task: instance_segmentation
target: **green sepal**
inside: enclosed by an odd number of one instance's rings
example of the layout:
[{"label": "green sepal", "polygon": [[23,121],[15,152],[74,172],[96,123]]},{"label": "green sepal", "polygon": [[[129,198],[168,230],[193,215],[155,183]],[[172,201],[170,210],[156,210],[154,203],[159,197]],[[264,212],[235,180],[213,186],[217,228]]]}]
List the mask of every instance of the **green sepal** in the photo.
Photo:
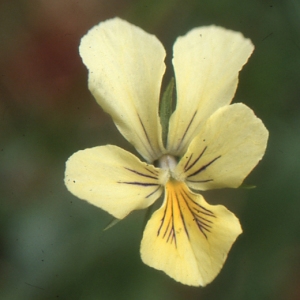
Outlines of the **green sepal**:
[{"label": "green sepal", "polygon": [[122,220],[120,219],[115,218],[113,219],[109,222],[109,224],[102,230],[105,231],[111,228],[117,224]]},{"label": "green sepal", "polygon": [[257,187],[254,185],[243,184],[241,185],[237,188],[244,189],[254,189]]},{"label": "green sepal", "polygon": [[173,96],[175,81],[173,77],[172,77],[165,91],[164,92],[160,102],[160,106],[159,110],[160,120],[162,128],[162,137],[164,146],[166,147],[167,143],[168,132],[169,126],[169,120],[173,110]]}]

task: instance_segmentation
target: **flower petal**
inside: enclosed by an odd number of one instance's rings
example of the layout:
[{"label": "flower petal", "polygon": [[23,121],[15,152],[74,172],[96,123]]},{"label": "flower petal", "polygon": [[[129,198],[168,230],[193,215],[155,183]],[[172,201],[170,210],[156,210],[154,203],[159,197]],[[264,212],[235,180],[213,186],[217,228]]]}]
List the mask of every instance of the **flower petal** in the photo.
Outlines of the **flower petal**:
[{"label": "flower petal", "polygon": [[65,179],[65,183],[69,191],[79,198],[84,200],[105,210],[117,218],[123,218],[133,210],[142,209],[147,207],[153,203],[161,194],[163,189],[162,186],[167,179],[167,173],[150,165],[142,162],[136,157],[130,153],[116,146],[108,145],[79,151],[72,155],[68,160],[66,164]]},{"label": "flower petal", "polygon": [[89,87],[100,106],[111,115],[118,129],[127,140],[134,145],[138,152],[149,162],[153,161],[161,155],[163,148],[158,111],[159,99],[162,77],[165,70],[164,60],[166,51],[156,37],[125,21],[118,18],[114,18],[101,23],[93,28],[82,38],[80,46],[80,54],[89,71]]},{"label": "flower petal", "polygon": [[143,261],[150,266],[163,271],[176,280],[184,284],[196,286],[204,286],[209,283],[217,276],[225,261],[228,253],[233,243],[242,231],[238,220],[235,215],[220,205],[214,206],[208,205],[202,196],[191,192],[183,182],[173,181],[169,181],[166,185],[166,194],[164,202],[161,208],[155,212],[148,222],[144,232],[143,239],[141,245],[141,256]]},{"label": "flower petal", "polygon": [[185,180],[189,187],[198,190],[204,190],[216,188],[231,187],[236,188],[242,183],[244,179],[262,158],[265,152],[268,138],[268,132],[260,119],[256,117],[251,109],[242,103],[239,103],[221,108],[211,116],[191,144],[187,152],[182,158],[175,170],[176,177],[180,180]]},{"label": "flower petal", "polygon": [[177,103],[176,110],[170,120],[170,125],[168,145],[168,150],[174,155],[182,156],[186,151],[188,146],[197,133],[199,129],[209,116],[219,108],[230,103],[235,93],[238,81],[238,74],[242,67],[247,61],[254,48],[250,40],[243,37],[241,33],[236,32],[215,26],[195,28],[184,36],[178,38],[174,45],[174,54],[173,63],[176,77],[177,97]]}]

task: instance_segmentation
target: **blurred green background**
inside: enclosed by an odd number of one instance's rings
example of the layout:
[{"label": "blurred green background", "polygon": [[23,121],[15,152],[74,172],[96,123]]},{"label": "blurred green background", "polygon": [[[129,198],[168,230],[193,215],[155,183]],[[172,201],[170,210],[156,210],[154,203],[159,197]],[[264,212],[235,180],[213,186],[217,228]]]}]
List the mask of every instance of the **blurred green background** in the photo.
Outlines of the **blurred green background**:
[{"label": "blurred green background", "polygon": [[[16,1],[4,0],[0,4],[0,180],[1,199],[0,214],[0,299],[8,300],[65,299],[152,299],[211,299],[233,300],[238,299],[300,299],[300,98],[300,0],[258,0],[246,1],[224,0],[187,0],[183,1],[145,0],[88,0],[84,1],[66,0],[20,0]],[[165,77],[170,78],[172,71],[170,64],[174,39],[196,26],[215,24],[241,32],[252,40],[256,48],[254,53],[240,75],[240,83],[234,101],[249,105],[263,121],[271,133],[266,156],[244,183],[257,185],[256,189],[208,191],[204,194],[208,202],[224,204],[239,217],[244,231],[232,248],[225,266],[215,281],[205,288],[188,287],[177,283],[164,274],[143,264],[140,259],[139,248],[145,215],[144,211],[135,212],[110,230],[102,232],[112,218],[106,213],[78,199],[68,192],[63,183],[65,161],[72,154],[81,149],[110,143],[132,150],[130,146],[117,131],[109,116],[103,113],[87,89],[87,72],[78,55],[79,40],[89,28],[101,21],[117,15],[156,35],[166,47],[168,54],[167,63],[170,68]]]}]

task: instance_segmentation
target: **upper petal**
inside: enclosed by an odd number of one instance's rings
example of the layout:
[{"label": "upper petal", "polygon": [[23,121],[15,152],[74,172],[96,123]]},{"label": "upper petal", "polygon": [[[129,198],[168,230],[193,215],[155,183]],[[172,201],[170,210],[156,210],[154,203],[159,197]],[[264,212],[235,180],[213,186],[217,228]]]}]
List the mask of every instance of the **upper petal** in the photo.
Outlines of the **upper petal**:
[{"label": "upper petal", "polygon": [[265,152],[268,138],[268,132],[261,120],[255,116],[252,110],[242,103],[238,103],[221,108],[210,117],[204,125],[202,129],[192,142],[186,153],[179,162],[174,172],[179,180],[185,180],[190,187],[197,190],[205,190],[214,188],[233,187],[237,187],[242,183],[244,179],[262,158]]},{"label": "upper petal", "polygon": [[121,219],[133,210],[145,208],[152,204],[161,194],[163,189],[162,186],[166,180],[166,172],[140,161],[139,159],[130,153],[115,146],[110,145],[106,146],[102,146],[79,151],[72,155],[68,160],[66,164],[65,179],[65,183],[69,191],[79,198],[84,200],[105,210],[117,218]]},{"label": "upper petal", "polygon": [[118,18],[114,18],[101,23],[93,28],[82,38],[80,46],[80,54],[89,71],[89,87],[97,101],[106,112],[110,114],[119,130],[126,139],[135,146],[137,150],[146,160],[150,162],[158,158],[163,150],[161,131],[158,112],[159,99],[162,77],[165,70],[164,60],[166,51],[156,37],[125,21]]},{"label": "upper petal", "polygon": [[166,193],[164,202],[161,208],[155,212],[148,222],[144,232],[141,247],[141,254],[143,262],[150,266],[163,271],[176,280],[184,284],[196,286],[204,286],[212,281],[220,271],[226,259],[227,254],[236,238],[242,231],[239,221],[234,214],[229,211],[223,206],[219,205],[214,206],[208,205],[202,196],[191,192],[183,182],[169,181],[166,186]]},{"label": "upper petal", "polygon": [[241,33],[236,32],[215,26],[195,28],[184,36],[178,38],[174,45],[174,52],[173,63],[175,72],[177,93],[177,102],[176,109],[170,120],[170,125],[168,141],[168,150],[174,155],[183,155],[192,139],[193,139],[202,125],[211,114],[219,108],[230,103],[235,93],[238,81],[238,74],[242,67],[247,61],[254,48],[250,40],[243,37]]}]

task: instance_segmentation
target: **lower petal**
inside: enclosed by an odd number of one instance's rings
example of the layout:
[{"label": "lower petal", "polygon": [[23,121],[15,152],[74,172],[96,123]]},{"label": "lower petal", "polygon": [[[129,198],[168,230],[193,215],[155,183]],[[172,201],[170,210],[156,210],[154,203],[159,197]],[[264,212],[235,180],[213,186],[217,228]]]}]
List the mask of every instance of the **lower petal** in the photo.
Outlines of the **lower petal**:
[{"label": "lower petal", "polygon": [[190,191],[184,182],[170,181],[166,185],[166,193],[164,202],[161,208],[156,211],[148,222],[145,229],[141,245],[141,256],[144,263],[152,267],[163,271],[171,277],[184,284],[195,286],[204,286],[211,282],[217,275],[221,269],[227,257],[228,252],[237,237],[242,231],[239,221],[232,213],[223,206],[219,205],[214,206],[207,204],[203,197]]},{"label": "lower petal", "polygon": [[108,145],[78,151],[69,158],[66,164],[65,179],[65,183],[69,191],[80,198],[107,211],[114,216],[119,219],[123,218],[133,210],[146,208],[154,202],[161,194],[163,189],[162,186],[166,180],[166,172],[140,161],[136,156],[116,146]]}]

